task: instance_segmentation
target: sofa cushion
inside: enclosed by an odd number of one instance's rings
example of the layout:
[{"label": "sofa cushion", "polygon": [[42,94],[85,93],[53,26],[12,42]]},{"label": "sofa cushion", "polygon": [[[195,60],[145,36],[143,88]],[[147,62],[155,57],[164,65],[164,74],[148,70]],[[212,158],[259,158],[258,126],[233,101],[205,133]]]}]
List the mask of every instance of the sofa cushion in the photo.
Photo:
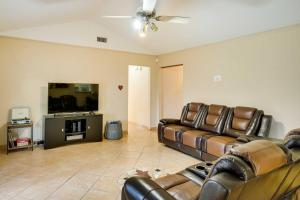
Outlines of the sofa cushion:
[{"label": "sofa cushion", "polygon": [[205,123],[212,126],[216,125],[220,115],[222,114],[223,109],[227,108],[225,107],[227,106],[217,105],[210,105],[208,109],[208,113],[206,119],[205,118]]},{"label": "sofa cushion", "polygon": [[205,105],[201,103],[189,103],[185,108],[185,109],[182,113],[181,120],[181,124],[186,126],[193,127],[193,129],[196,125],[197,121],[203,112],[205,108]]},{"label": "sofa cushion", "polygon": [[197,130],[188,130],[190,131],[186,131],[182,133],[182,142],[183,144],[191,147],[196,148],[200,145],[198,144],[201,143],[201,138],[205,135],[209,135],[210,133],[205,131]]},{"label": "sofa cushion", "polygon": [[244,131],[246,130],[249,125],[250,122],[253,116],[257,109],[253,108],[245,107],[236,107],[234,110],[234,115],[232,123],[232,128],[237,130]]},{"label": "sofa cushion", "polygon": [[238,107],[234,108],[231,108],[228,115],[227,119],[225,123],[223,134],[226,135],[234,137],[239,137],[243,135],[257,135],[257,134],[261,119],[263,115],[263,111],[257,110],[256,108],[244,107]]},{"label": "sofa cushion", "polygon": [[192,200],[196,199],[200,192],[201,188],[201,186],[185,176],[180,174],[172,174],[156,179],[155,181],[159,186],[166,190],[172,196],[176,199],[181,200]]},{"label": "sofa cushion", "polygon": [[171,174],[173,175],[169,175],[156,179],[155,182],[164,189],[168,189],[175,186],[189,181],[190,180],[186,177],[182,175],[178,174]]},{"label": "sofa cushion", "polygon": [[207,153],[211,154],[215,156],[219,157],[226,153],[226,147],[227,145],[235,142],[236,140],[235,138],[226,136],[215,136],[207,139],[206,143]]},{"label": "sofa cushion", "polygon": [[230,153],[233,155],[238,156],[242,158],[251,164],[256,176],[261,175],[267,173],[288,163],[288,157],[286,153],[276,144],[270,141],[264,140],[257,140],[243,145],[241,145],[230,150]]},{"label": "sofa cushion", "polygon": [[222,132],[225,122],[229,109],[226,107],[227,106],[211,104],[213,105],[209,105],[207,110],[204,112],[203,116],[198,124],[197,128],[207,131],[219,134]]},{"label": "sofa cushion", "polygon": [[163,133],[164,131],[163,136],[163,137],[169,140],[173,141],[177,141],[177,137],[178,138],[180,133],[182,132],[180,131],[186,131],[192,129],[190,128],[185,126],[177,125],[168,125],[164,128]]}]

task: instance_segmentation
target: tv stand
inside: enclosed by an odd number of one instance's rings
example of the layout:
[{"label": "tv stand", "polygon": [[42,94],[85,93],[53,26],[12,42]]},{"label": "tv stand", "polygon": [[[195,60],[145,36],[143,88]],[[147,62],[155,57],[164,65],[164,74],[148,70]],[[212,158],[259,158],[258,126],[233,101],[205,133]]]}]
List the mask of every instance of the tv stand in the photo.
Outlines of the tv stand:
[{"label": "tv stand", "polygon": [[49,115],[44,116],[44,149],[48,149],[69,144],[80,142],[97,142],[102,141],[102,137],[103,115],[101,114],[93,114],[93,115],[85,113],[80,114],[76,112],[75,116],[74,114],[69,115],[65,114],[65,115],[61,114]]}]

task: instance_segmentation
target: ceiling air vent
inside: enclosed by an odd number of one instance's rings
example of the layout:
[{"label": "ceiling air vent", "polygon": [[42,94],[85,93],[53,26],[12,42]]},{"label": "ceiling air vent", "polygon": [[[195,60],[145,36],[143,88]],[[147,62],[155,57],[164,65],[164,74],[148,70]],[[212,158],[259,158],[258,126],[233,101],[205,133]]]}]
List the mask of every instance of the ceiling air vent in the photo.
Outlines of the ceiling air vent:
[{"label": "ceiling air vent", "polygon": [[104,37],[101,37],[97,36],[97,42],[107,43],[107,41],[108,39]]}]

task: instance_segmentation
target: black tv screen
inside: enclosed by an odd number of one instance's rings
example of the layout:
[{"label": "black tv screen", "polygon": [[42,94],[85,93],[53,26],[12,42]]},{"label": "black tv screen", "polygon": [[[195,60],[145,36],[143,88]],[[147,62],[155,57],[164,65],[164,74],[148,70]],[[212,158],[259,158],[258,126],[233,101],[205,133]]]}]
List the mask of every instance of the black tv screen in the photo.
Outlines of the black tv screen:
[{"label": "black tv screen", "polygon": [[99,85],[97,84],[70,83],[69,83],[48,83],[48,113],[50,114],[54,113],[69,112],[83,112],[98,111],[98,101]]}]

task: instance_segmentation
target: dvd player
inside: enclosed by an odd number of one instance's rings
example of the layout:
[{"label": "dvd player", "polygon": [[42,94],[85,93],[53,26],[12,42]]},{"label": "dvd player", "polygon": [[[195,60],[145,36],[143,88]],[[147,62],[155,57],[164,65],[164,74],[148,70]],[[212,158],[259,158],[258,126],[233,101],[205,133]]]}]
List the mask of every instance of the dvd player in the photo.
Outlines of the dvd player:
[{"label": "dvd player", "polygon": [[22,119],[24,120],[11,120],[11,123],[15,125],[16,124],[31,124],[31,120],[27,119]]}]

